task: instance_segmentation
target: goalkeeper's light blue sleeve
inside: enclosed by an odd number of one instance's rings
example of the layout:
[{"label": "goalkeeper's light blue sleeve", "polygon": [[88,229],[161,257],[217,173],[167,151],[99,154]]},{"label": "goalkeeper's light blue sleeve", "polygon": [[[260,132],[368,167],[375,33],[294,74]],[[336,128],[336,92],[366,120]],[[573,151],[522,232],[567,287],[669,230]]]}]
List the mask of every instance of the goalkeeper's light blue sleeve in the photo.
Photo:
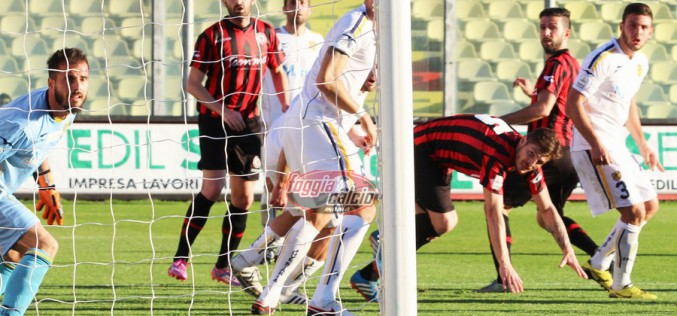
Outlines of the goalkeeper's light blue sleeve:
[{"label": "goalkeeper's light blue sleeve", "polygon": [[68,115],[64,120],[55,120],[50,114],[47,97],[47,88],[33,90],[31,93],[18,98],[0,108],[0,159],[0,198],[13,193],[42,164],[50,150],[55,148],[76,116]]}]

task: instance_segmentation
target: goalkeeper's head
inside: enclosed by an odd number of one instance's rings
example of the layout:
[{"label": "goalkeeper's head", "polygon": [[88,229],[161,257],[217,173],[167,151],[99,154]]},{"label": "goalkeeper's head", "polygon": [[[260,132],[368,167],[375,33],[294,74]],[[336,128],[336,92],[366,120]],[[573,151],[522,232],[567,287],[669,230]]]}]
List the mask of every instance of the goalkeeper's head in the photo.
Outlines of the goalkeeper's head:
[{"label": "goalkeeper's head", "polygon": [[62,118],[66,116],[70,113],[79,113],[81,110],[86,98],[88,90],[89,68],[87,57],[79,48],[66,48],[55,51],[46,62],[49,70],[48,87],[48,97],[50,110],[53,117],[58,118]]}]

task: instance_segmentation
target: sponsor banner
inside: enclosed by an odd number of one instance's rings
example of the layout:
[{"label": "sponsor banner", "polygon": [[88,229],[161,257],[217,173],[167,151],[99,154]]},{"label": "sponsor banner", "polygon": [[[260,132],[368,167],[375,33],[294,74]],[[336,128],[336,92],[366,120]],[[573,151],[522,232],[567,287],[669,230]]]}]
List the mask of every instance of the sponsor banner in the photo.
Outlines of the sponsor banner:
[{"label": "sponsor banner", "polygon": [[[188,194],[197,192],[201,187],[202,173],[197,168],[200,155],[197,124],[137,124],[75,123],[58,146],[48,156],[58,189],[63,193],[94,194]],[[677,126],[644,126],[645,138],[656,151],[660,161],[666,169],[665,173],[651,172],[652,182],[657,191],[664,196],[668,195],[677,196]],[[461,196],[481,196],[482,188],[475,179],[455,172],[452,182],[452,193]],[[375,154],[363,158],[365,175],[378,186],[378,162]],[[30,180],[22,185],[19,193],[32,193],[35,186]],[[639,154],[637,147],[629,135],[626,143],[631,152]],[[263,192],[263,181],[255,187],[257,193]],[[526,126],[517,126],[518,131],[525,133]],[[578,189],[575,193],[582,194],[582,190]]]},{"label": "sponsor banner", "polygon": [[[189,194],[198,192],[201,186],[202,172],[196,168],[200,158],[199,139],[199,132],[196,124],[135,124],[79,123],[74,124],[56,148],[49,153],[48,157],[58,190],[66,194],[137,194],[141,195],[156,194]],[[365,162],[365,171],[369,179],[373,179],[377,173],[376,156],[370,156]],[[17,193],[32,193],[35,187],[34,181],[30,180],[23,184]],[[264,191],[263,176],[255,188],[256,194]]]},{"label": "sponsor banner", "polygon": [[346,172],[330,171],[312,171],[307,173],[291,172],[287,188],[287,194],[290,202],[297,207],[303,209],[308,210],[312,209],[318,212],[331,213],[351,213],[356,212],[365,207],[373,205],[378,197],[378,193],[376,187],[369,179],[351,171]]},{"label": "sponsor banner", "polygon": [[[648,143],[656,152],[659,160],[665,169],[666,172],[648,171],[653,185],[661,198],[672,199],[677,198],[677,126],[644,126],[643,130]],[[482,199],[483,190],[477,179],[472,178],[454,171],[451,184],[452,188],[451,192],[454,198],[463,199]],[[632,153],[636,155],[639,161],[643,161],[636,144],[629,133],[626,138],[626,146]],[[584,192],[579,186],[574,192],[574,197],[580,199],[584,199]],[[526,126],[516,126],[516,128],[521,134],[526,134]]]}]

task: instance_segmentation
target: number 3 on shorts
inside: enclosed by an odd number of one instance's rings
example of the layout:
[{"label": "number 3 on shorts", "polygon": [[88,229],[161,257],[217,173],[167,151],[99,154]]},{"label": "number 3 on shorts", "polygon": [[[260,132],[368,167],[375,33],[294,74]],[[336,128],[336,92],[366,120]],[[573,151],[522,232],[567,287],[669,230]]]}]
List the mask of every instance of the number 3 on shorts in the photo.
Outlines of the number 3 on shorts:
[{"label": "number 3 on shorts", "polygon": [[616,187],[619,189],[622,194],[619,197],[623,199],[627,199],[629,197],[629,193],[625,184],[624,181],[620,181],[616,183]]}]

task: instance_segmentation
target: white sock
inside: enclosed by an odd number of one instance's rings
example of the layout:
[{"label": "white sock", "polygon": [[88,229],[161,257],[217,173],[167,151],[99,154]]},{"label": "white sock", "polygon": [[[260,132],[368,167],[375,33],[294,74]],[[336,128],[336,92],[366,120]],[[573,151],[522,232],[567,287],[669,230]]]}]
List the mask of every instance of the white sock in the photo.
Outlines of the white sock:
[{"label": "white sock", "polygon": [[337,233],[332,237],[328,253],[327,264],[326,264],[321,278],[313,296],[311,305],[320,307],[325,306],[335,301],[340,282],[350,263],[359,248],[364,237],[369,228],[369,223],[366,223],[361,217],[354,215],[345,215],[342,224],[337,229]]},{"label": "white sock", "polygon": [[231,264],[235,270],[240,270],[247,267],[251,267],[259,264],[265,255],[266,248],[275,248],[280,246],[285,240],[279,236],[268,226],[266,226],[263,232],[248,248],[244,250],[238,255],[231,259]]},{"label": "white sock", "polygon": [[612,289],[616,290],[620,290],[624,287],[631,284],[631,276],[638,249],[638,239],[642,227],[630,224],[626,224],[625,229],[619,231],[619,236],[617,242],[616,261],[613,274],[614,279]]},{"label": "white sock", "polygon": [[615,253],[617,244],[616,240],[619,232],[624,229],[626,224],[620,220],[620,217],[607,237],[604,242],[597,250],[595,254],[591,259],[591,264],[594,268],[605,271],[609,269]]},{"label": "white sock", "polygon": [[268,285],[264,289],[258,300],[265,306],[275,307],[278,303],[282,287],[291,273],[302,262],[311,246],[313,241],[319,232],[313,225],[304,219],[299,219],[292,227],[285,238],[285,242],[281,250],[274,269],[270,277]]},{"label": "white sock", "polygon": [[292,293],[308,280],[310,276],[314,274],[317,271],[324,265],[324,261],[318,261],[308,256],[306,256],[304,263],[298,266],[290,275],[287,279],[284,286],[283,293],[288,294]]}]

